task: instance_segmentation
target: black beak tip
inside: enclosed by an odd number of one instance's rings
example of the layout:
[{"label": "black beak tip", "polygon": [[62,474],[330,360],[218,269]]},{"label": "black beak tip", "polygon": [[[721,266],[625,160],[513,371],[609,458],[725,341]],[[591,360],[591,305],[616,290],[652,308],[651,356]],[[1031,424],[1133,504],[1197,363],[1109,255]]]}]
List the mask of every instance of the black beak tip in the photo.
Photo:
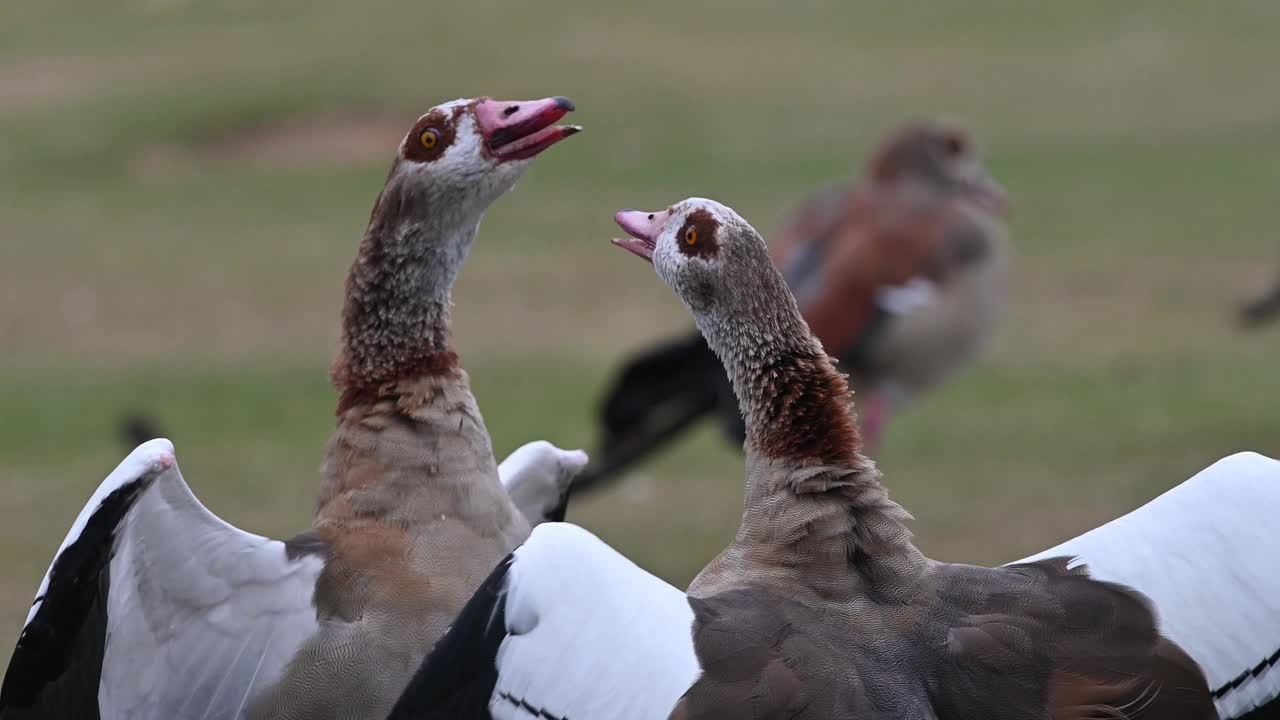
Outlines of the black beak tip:
[{"label": "black beak tip", "polygon": [[576,108],[572,100],[564,96],[557,96],[553,98],[556,108],[567,112],[576,110]]}]

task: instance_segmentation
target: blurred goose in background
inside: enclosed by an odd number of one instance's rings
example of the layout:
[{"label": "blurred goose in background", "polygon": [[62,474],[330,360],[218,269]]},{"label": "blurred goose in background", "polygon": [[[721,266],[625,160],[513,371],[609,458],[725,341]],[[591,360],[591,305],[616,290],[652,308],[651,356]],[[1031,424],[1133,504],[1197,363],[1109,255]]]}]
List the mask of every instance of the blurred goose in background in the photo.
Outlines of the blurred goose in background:
[{"label": "blurred goose in background", "polygon": [[117,434],[123,450],[128,453],[150,440],[164,438],[166,434],[151,414],[135,411],[124,415],[117,420]]},{"label": "blurred goose in background", "polygon": [[1246,327],[1258,327],[1269,323],[1280,316],[1280,273],[1278,273],[1271,287],[1242,306],[1239,311],[1238,318],[1241,324]]},{"label": "blurred goose in background", "polygon": [[[886,420],[906,402],[938,384],[971,362],[992,336],[1006,305],[1011,251],[1004,222],[1007,205],[1004,192],[990,177],[970,137],[957,127],[934,123],[907,125],[894,133],[873,153],[861,180],[828,188],[806,201],[776,235],[771,256],[800,304],[803,315],[827,352],[839,358],[841,369],[850,374],[863,408],[862,432],[872,449],[880,441]],[[708,413],[718,417],[735,444],[745,440],[744,423],[723,368],[697,330],[663,342],[626,361],[603,396],[600,419],[601,445],[577,484],[577,492],[606,483],[655,452]]]},{"label": "blurred goose in background", "polygon": [[861,456],[844,384],[808,331],[754,231],[727,207],[693,199],[659,213],[619,213],[619,223],[633,236],[616,243],[655,262],[658,272],[686,303],[735,382],[748,423],[746,503],[738,537],[692,584],[687,595],[638,568],[585,530],[562,524],[543,524],[495,570],[412,680],[391,716],[396,720],[431,718],[891,717],[986,718],[1260,718],[1279,709],[1280,675],[1272,667],[1280,647],[1280,578],[1269,567],[1280,545],[1271,517],[1280,505],[1280,462],[1248,452],[1228,457],[1133,513],[1038,555],[998,569],[929,561],[912,546],[904,511],[887,496],[872,462]]},{"label": "blurred goose in background", "polygon": [[[38,592],[0,690],[0,717],[219,718],[384,718],[414,670],[495,564],[528,536],[531,527],[500,483],[489,436],[451,343],[450,292],[488,206],[514,185],[533,157],[578,129],[554,124],[574,107],[559,97],[527,102],[460,100],[437,106],[422,116],[404,137],[347,279],[341,346],[330,375],[341,394],[312,529],[284,543],[246,533],[220,520],[197,500],[178,471],[172,444],[162,439],[142,444],[103,482],[73,524]],[[529,467],[513,467],[513,478],[528,474]]]}]

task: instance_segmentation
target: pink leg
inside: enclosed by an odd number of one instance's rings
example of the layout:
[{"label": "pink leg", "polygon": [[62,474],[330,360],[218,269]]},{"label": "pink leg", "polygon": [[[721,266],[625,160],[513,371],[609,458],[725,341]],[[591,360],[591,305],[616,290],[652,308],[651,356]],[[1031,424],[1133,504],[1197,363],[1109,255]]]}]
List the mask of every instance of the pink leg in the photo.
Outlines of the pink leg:
[{"label": "pink leg", "polygon": [[862,404],[862,409],[860,417],[864,451],[870,454],[874,454],[878,448],[879,442],[883,431],[883,427],[889,413],[888,400],[884,393],[874,391],[868,394],[866,402]]}]

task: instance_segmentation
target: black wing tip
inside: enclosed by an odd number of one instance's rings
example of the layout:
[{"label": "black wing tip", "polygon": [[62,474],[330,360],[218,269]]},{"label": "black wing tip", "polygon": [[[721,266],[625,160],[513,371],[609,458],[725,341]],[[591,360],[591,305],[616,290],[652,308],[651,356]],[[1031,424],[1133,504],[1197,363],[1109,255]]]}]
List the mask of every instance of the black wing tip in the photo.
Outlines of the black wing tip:
[{"label": "black wing tip", "polygon": [[550,510],[547,514],[547,520],[551,522],[564,522],[567,514],[567,510],[574,487],[571,483],[570,486],[564,490],[557,505]]},{"label": "black wing tip", "polygon": [[49,583],[39,599],[40,604],[21,633],[0,688],[0,716],[6,718],[29,711],[32,717],[97,717],[97,689],[105,650],[107,617],[106,605],[111,583],[110,565],[116,530],[154,474],[147,473],[111,491],[96,508],[77,537],[56,556],[49,571]]},{"label": "black wing tip", "polygon": [[440,639],[414,675],[389,715],[387,720],[432,720],[448,718],[490,719],[489,703],[497,682],[496,654],[507,633],[504,600],[510,568],[515,558],[514,552],[504,558],[466,604],[444,637]]},{"label": "black wing tip", "polygon": [[290,561],[296,561],[306,556],[328,557],[330,550],[330,543],[321,537],[314,531],[305,531],[283,542],[286,558]]}]

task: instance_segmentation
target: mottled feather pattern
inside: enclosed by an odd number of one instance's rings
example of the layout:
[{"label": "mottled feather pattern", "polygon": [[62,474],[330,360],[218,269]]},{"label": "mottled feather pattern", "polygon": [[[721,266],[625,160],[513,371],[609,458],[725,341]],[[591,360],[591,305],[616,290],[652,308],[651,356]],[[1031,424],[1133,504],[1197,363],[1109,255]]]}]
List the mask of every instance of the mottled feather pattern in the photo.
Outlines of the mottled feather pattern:
[{"label": "mottled feather pattern", "polygon": [[[334,384],[343,394],[338,413],[357,403],[375,401],[387,383],[424,374],[446,374],[457,366],[457,358],[450,348],[450,304],[447,288],[452,279],[447,267],[455,251],[426,241],[431,229],[415,219],[428,212],[427,201],[407,187],[393,174],[376,202],[369,225],[347,278],[342,347],[330,372]],[[443,283],[446,289],[442,294],[423,291]]]}]

